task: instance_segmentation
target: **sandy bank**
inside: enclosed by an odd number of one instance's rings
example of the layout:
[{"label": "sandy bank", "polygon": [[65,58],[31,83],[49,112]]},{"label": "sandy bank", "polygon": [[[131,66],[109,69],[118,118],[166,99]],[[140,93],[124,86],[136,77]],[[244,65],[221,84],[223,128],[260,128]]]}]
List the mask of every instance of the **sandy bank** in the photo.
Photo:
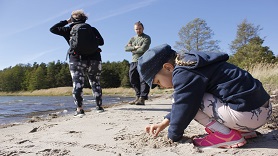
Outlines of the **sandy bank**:
[{"label": "sandy bank", "polygon": [[154,155],[172,156],[179,155],[212,155],[216,156],[229,155],[251,156],[268,155],[278,155],[278,129],[270,124],[263,127],[258,130],[262,135],[255,139],[249,139],[247,144],[243,148],[229,149],[214,149],[204,150],[194,147],[190,138],[198,135],[205,134],[204,128],[197,123],[193,121],[184,133],[185,139],[184,143],[177,143],[171,144],[167,139],[167,129],[163,131],[159,137],[153,138],[144,132],[144,128],[147,124],[159,122],[171,110],[171,100],[168,95],[151,99],[146,102],[146,106],[122,105],[118,105],[107,109],[102,113],[97,113],[94,111],[87,112],[83,118],[75,118],[71,115],[60,117],[54,117],[47,120],[19,125],[0,129],[0,155],[16,155],[25,156],[39,155],[44,156],[49,155],[54,156],[63,155],[76,156],[109,155],[123,156],[138,155],[147,156]]}]

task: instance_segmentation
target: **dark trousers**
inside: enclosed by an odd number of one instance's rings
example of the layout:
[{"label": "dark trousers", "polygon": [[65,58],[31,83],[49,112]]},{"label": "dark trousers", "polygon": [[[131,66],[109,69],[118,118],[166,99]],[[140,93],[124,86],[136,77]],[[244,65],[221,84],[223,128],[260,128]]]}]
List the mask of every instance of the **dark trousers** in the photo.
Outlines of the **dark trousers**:
[{"label": "dark trousers", "polygon": [[72,95],[73,93],[74,102],[78,107],[82,107],[83,103],[83,89],[85,76],[87,76],[89,80],[89,82],[92,88],[92,92],[94,97],[96,101],[97,106],[101,106],[102,104],[102,89],[100,85],[101,67],[101,61],[93,60],[81,60],[83,61],[75,62],[70,62],[69,65],[70,71],[72,78],[73,84],[73,88]]},{"label": "dark trousers", "polygon": [[137,98],[138,97],[142,97],[147,100],[148,98],[148,93],[149,95],[150,88],[146,82],[144,81],[143,80],[140,76],[137,69],[137,65],[138,63],[136,62],[132,62],[130,65],[129,73],[129,77],[131,85],[134,89],[136,93]]}]

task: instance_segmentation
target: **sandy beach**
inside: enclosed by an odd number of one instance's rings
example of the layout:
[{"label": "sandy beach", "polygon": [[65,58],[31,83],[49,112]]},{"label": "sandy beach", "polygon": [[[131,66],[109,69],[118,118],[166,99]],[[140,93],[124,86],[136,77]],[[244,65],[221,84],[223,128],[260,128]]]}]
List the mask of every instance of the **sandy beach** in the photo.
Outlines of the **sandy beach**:
[{"label": "sandy beach", "polygon": [[167,138],[167,128],[156,138],[151,137],[150,135],[145,133],[144,129],[146,125],[159,122],[171,110],[171,100],[169,96],[164,95],[157,98],[151,98],[147,101],[145,106],[140,106],[124,104],[120,104],[106,109],[104,113],[98,113],[93,110],[87,110],[86,115],[82,118],[74,118],[72,114],[64,116],[57,116],[51,113],[48,118],[43,120],[33,120],[29,122],[18,125],[7,126],[0,129],[0,155],[7,156],[59,156],[63,155],[76,156],[129,156],[138,155],[147,156],[158,155],[165,156],[188,155],[198,155],[205,156],[209,155],[218,156],[228,155],[253,156],[259,156],[263,155],[270,156],[278,156],[278,150],[277,110],[277,103],[273,103],[274,113],[274,117],[271,122],[257,130],[262,134],[256,139],[248,139],[247,144],[240,148],[228,149],[220,149],[216,148],[210,149],[201,149],[193,146],[191,138],[196,136],[205,134],[204,128],[194,121],[192,121],[188,128],[185,130],[183,143],[170,143]]}]

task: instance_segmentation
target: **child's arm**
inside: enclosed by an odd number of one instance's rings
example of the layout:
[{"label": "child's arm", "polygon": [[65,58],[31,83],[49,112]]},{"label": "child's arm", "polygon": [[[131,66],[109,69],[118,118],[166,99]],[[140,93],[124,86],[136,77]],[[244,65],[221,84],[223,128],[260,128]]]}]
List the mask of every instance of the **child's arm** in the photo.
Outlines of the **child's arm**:
[{"label": "child's arm", "polygon": [[154,136],[156,136],[163,130],[168,126],[169,126],[170,120],[166,118],[162,121],[162,122],[158,124],[154,124],[146,126],[145,131],[150,134]]}]

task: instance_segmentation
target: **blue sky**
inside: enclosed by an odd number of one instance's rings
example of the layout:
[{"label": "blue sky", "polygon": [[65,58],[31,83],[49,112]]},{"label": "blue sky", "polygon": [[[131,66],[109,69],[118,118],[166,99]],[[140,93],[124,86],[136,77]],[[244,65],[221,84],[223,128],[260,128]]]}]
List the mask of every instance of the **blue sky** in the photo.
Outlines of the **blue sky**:
[{"label": "blue sky", "polygon": [[133,28],[134,22],[141,21],[144,25],[146,34],[150,35],[152,40],[151,47],[166,43],[174,47],[175,43],[179,40],[178,34],[179,30],[189,22],[196,18],[200,18],[206,21],[208,25],[214,33],[213,39],[221,41],[219,45],[223,52],[230,53],[229,44],[235,39],[238,25],[245,19],[250,23],[257,25],[264,29],[260,33],[260,37],[265,38],[264,46],[268,46],[273,51],[275,55],[278,55],[278,37],[277,28],[278,22],[277,18],[278,12],[277,8],[278,4],[278,0],[89,0],[56,0],[47,0],[43,1],[35,0],[0,0],[0,7],[1,26],[0,33],[0,54],[1,61],[0,66],[0,70],[20,63],[24,64],[38,62],[48,63],[56,60],[65,61],[68,46],[64,38],[50,33],[49,28],[59,21],[68,19],[73,10],[82,9],[88,14],[89,18],[87,22],[98,29],[104,38],[105,44],[102,48],[102,62],[113,61],[131,60],[131,53],[125,52],[124,47],[131,37],[135,35]]}]

